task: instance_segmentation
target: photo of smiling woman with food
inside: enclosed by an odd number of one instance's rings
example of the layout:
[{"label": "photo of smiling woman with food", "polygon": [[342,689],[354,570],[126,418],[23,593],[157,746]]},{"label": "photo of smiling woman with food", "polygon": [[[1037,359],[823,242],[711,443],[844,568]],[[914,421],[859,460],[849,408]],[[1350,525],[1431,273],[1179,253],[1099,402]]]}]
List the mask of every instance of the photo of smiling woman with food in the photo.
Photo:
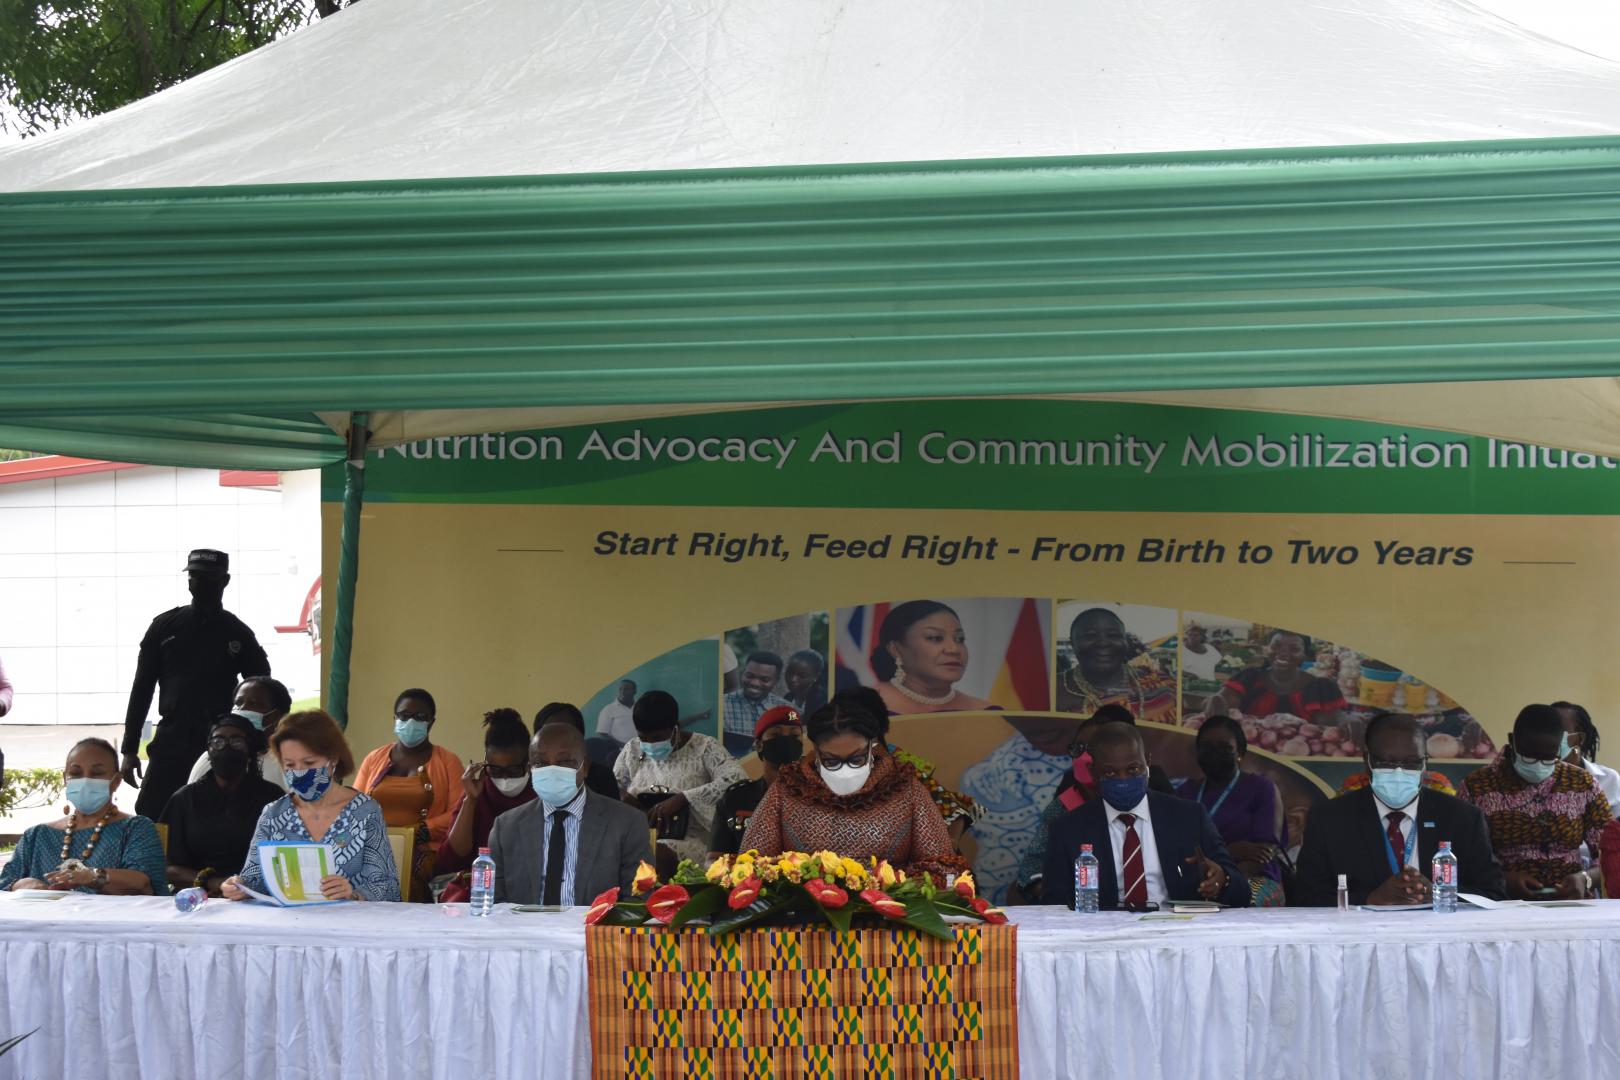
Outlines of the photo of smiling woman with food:
[{"label": "photo of smiling woman with food", "polygon": [[836,690],[864,684],[878,691],[891,715],[1048,708],[1050,699],[1049,672],[1050,607],[1045,601],[1032,599],[973,598],[967,599],[918,599],[843,609],[838,612]]}]

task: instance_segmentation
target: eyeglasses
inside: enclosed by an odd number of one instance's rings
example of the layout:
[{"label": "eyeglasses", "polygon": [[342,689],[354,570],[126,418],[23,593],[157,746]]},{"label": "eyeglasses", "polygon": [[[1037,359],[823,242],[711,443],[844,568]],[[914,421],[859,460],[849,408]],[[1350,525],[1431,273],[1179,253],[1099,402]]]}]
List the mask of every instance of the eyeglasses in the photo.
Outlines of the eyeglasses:
[{"label": "eyeglasses", "polygon": [[248,751],[248,743],[240,737],[222,736],[217,735],[210,738],[207,743],[207,748],[213,750],[234,749]]},{"label": "eyeglasses", "polygon": [[1369,766],[1373,769],[1395,769],[1411,771],[1422,771],[1426,769],[1427,761],[1426,757],[1398,760],[1369,759]]},{"label": "eyeglasses", "polygon": [[431,722],[434,718],[434,714],[430,712],[418,712],[416,713],[396,713],[396,720],[403,721],[416,721]]},{"label": "eyeglasses", "polygon": [[485,768],[489,775],[495,778],[513,779],[528,775],[528,767],[523,765],[501,766],[485,763]]},{"label": "eyeglasses", "polygon": [[866,748],[845,757],[830,756],[818,750],[818,758],[820,766],[830,771],[837,771],[845,767],[858,768],[865,766],[871,758],[873,745],[869,744]]}]

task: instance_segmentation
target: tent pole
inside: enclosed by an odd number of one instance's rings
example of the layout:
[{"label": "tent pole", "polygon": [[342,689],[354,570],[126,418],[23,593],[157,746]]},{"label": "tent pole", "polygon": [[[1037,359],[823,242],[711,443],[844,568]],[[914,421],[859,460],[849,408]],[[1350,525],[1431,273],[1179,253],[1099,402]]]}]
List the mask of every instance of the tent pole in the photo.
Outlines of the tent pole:
[{"label": "tent pole", "polygon": [[365,456],[370,434],[367,429],[369,413],[355,412],[350,414],[347,458],[344,466],[345,481],[336,608],[332,626],[332,651],[326,698],[326,709],[342,728],[346,728],[353,632],[353,614],[358,575],[361,514],[364,498],[364,478]]}]

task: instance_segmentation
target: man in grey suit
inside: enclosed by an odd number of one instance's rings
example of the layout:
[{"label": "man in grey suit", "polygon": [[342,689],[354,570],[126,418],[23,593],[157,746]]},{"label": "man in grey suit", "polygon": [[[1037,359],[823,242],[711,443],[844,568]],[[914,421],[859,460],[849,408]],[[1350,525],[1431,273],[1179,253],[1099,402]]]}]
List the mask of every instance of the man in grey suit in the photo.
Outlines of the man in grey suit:
[{"label": "man in grey suit", "polygon": [[529,758],[532,785],[540,798],[497,817],[490,835],[490,850],[496,865],[495,902],[557,905],[588,905],[597,895],[615,886],[628,890],[639,862],[652,859],[646,815],[638,809],[588,790],[584,785],[588,765],[583,734],[566,721],[544,725],[530,743]]}]

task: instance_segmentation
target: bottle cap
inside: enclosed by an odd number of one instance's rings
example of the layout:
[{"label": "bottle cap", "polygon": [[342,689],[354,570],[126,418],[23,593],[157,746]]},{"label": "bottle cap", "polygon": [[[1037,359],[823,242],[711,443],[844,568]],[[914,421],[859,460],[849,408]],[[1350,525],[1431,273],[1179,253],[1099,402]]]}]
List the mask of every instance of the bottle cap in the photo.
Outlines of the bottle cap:
[{"label": "bottle cap", "polygon": [[1092,844],[1083,844],[1081,848],[1081,854],[1092,853],[1094,849]]},{"label": "bottle cap", "polygon": [[1343,874],[1338,875],[1338,880],[1337,884],[1339,889],[1347,889],[1347,875]]},{"label": "bottle cap", "polygon": [[491,853],[491,849],[488,847],[480,847],[479,850],[480,855],[487,855]]},{"label": "bottle cap", "polygon": [[1452,844],[1450,841],[1440,841],[1439,846],[1440,850],[1451,851]]}]

